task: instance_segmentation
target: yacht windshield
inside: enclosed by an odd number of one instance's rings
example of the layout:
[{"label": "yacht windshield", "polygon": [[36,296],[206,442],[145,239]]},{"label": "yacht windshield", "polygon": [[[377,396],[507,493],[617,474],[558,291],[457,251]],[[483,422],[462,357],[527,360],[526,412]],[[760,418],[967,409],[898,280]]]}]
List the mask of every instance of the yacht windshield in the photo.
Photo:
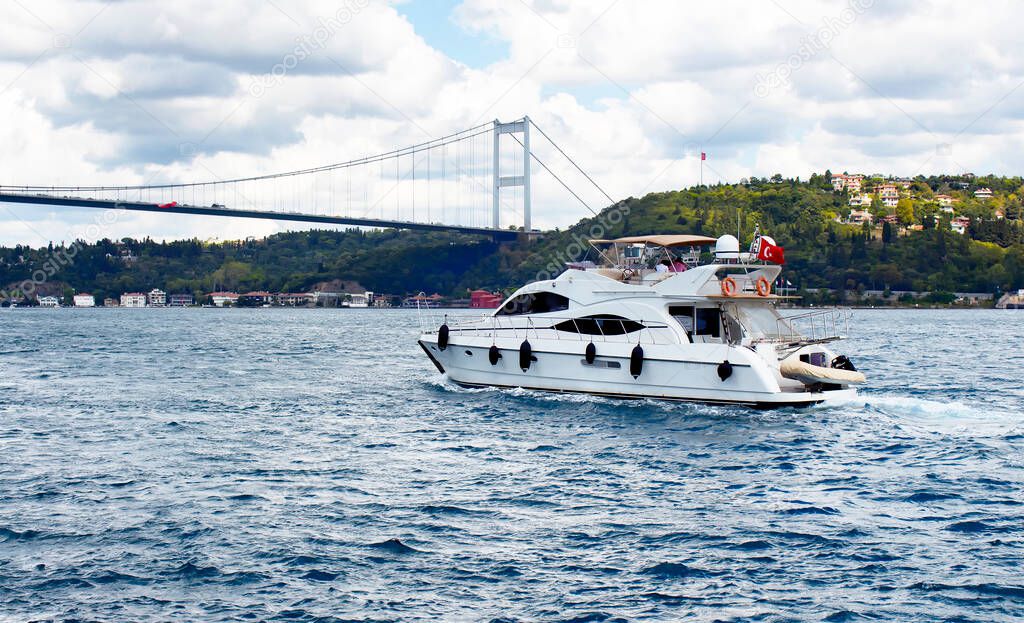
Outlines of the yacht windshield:
[{"label": "yacht windshield", "polygon": [[789,339],[798,334],[785,319],[780,316],[772,307],[760,305],[745,305],[734,307],[733,313],[745,329],[748,337],[754,340],[768,340]]},{"label": "yacht windshield", "polygon": [[550,292],[537,292],[529,294],[522,294],[511,299],[498,311],[496,315],[513,315],[546,313],[569,310],[569,298]]}]

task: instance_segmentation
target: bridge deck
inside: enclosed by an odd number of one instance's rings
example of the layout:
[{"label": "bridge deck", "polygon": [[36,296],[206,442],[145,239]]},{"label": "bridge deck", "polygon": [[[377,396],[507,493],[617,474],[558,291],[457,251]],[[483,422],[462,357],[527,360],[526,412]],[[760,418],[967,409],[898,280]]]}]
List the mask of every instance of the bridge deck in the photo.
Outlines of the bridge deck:
[{"label": "bridge deck", "polygon": [[85,208],[110,209],[119,209],[150,212],[259,219],[358,226],[363,227],[404,229],[430,231],[444,231],[489,236],[496,240],[515,240],[522,232],[481,227],[472,227],[402,221],[330,216],[289,212],[246,210],[218,207],[197,206],[184,204],[166,207],[151,203],[94,199],[89,198],[65,197],[37,194],[0,193],[0,202]]}]

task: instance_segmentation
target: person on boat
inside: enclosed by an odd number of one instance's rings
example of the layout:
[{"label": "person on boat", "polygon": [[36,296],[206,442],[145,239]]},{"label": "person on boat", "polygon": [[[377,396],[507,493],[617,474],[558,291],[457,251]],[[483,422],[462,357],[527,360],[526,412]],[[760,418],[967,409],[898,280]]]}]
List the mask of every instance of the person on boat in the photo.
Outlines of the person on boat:
[{"label": "person on boat", "polygon": [[675,257],[672,264],[671,269],[672,272],[686,272],[687,268],[686,264],[682,261],[680,257]]},{"label": "person on boat", "polygon": [[661,273],[668,272],[671,267],[669,260],[665,259],[659,262],[655,267],[656,272]]}]

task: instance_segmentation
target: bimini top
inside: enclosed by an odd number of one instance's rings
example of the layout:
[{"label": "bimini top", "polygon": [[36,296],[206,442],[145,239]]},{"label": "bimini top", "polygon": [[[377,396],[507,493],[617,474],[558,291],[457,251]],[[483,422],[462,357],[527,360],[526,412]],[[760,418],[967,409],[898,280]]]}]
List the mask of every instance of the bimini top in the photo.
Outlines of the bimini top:
[{"label": "bimini top", "polygon": [[677,235],[651,235],[627,237],[611,240],[590,240],[590,244],[608,244],[612,243],[621,244],[637,244],[641,243],[664,247],[693,246],[707,246],[716,244],[717,239],[711,237],[696,235],[679,234]]}]

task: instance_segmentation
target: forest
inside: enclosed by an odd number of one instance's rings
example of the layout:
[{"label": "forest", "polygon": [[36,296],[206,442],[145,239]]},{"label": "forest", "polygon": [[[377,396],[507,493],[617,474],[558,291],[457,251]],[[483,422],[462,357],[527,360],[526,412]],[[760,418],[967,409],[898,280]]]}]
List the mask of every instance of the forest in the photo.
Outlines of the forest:
[{"label": "forest", "polygon": [[[897,208],[869,207],[882,225],[846,222],[851,210],[848,193],[834,191],[830,172],[809,179],[751,178],[738,183],[703,186],[625,199],[568,228],[547,233],[539,239],[499,244],[478,236],[403,231],[319,230],[282,233],[263,239],[210,243],[197,240],[163,241],[128,239],[0,248],[0,298],[19,299],[44,293],[68,296],[74,292],[89,292],[99,299],[159,288],[171,293],[202,294],[217,290],[303,292],[319,283],[337,280],[356,282],[374,292],[402,295],[423,292],[463,298],[468,289],[511,290],[531,280],[552,276],[564,269],[564,262],[583,259],[589,252],[586,239],[653,233],[737,234],[747,244],[756,225],[786,249],[787,266],[784,275],[798,290],[830,289],[841,299],[846,291],[883,290],[996,293],[1024,287],[1024,229],[1021,206],[1023,180],[1003,177],[939,176],[914,178]],[[971,219],[964,235],[950,230],[950,214],[941,211],[935,196],[954,196],[957,214]],[[984,201],[973,198],[973,188],[990,188],[995,196]]]}]

